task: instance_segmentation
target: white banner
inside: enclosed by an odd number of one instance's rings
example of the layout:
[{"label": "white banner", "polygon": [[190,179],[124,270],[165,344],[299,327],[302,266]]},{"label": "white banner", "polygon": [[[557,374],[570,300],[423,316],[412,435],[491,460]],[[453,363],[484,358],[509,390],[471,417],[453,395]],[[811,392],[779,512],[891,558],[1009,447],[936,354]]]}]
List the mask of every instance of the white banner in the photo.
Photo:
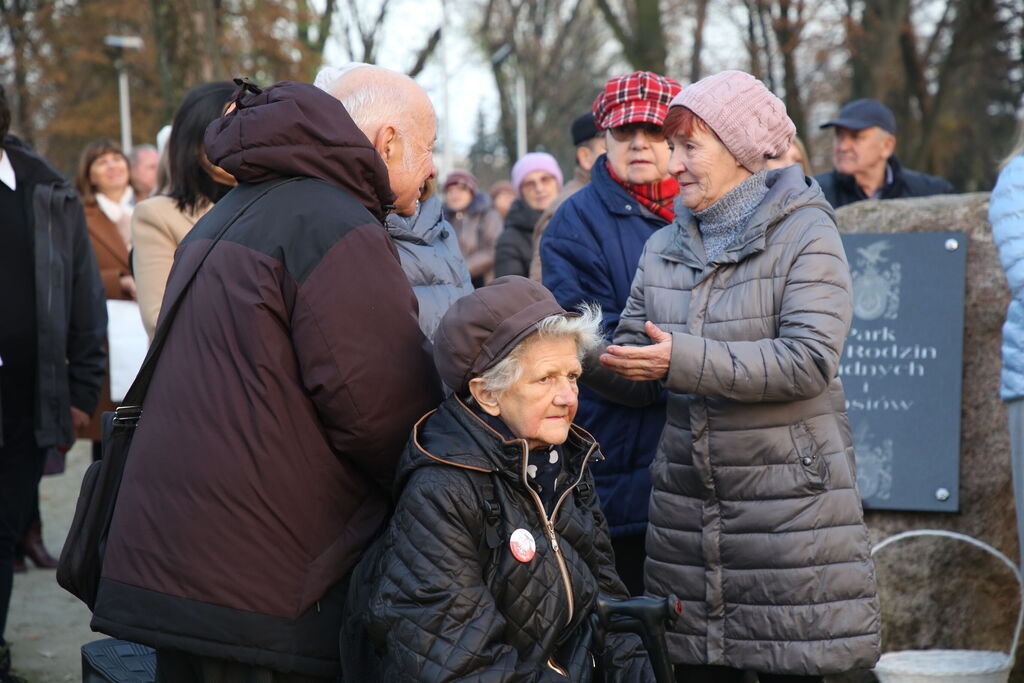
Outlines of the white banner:
[{"label": "white banner", "polygon": [[107,300],[108,324],[108,343],[110,378],[110,399],[116,404],[121,402],[139,371],[148,349],[149,341],[142,321],[138,304],[134,301],[122,300]]}]

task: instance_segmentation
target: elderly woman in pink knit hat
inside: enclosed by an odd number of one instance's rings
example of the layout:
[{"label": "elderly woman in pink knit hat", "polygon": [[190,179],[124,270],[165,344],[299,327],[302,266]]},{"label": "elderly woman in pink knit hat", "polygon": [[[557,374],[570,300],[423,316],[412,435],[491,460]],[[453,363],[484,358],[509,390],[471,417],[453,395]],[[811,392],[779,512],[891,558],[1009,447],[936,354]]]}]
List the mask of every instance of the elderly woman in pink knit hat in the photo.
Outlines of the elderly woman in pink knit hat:
[{"label": "elderly woman in pink knit hat", "polygon": [[510,275],[528,276],[532,253],[534,228],[542,214],[558,196],[563,183],[563,174],[553,155],[541,152],[527,153],[516,162],[512,169],[512,183],[518,197],[511,205],[505,220],[504,230],[497,242],[494,273],[495,277]]},{"label": "elderly woman in pink knit hat", "polygon": [[817,184],[796,166],[767,171],[765,162],[787,150],[796,132],[783,103],[750,74],[728,70],[684,88],[672,101],[663,129],[672,149],[668,168],[680,185],[675,221],[648,240],[613,342],[583,378],[605,395],[640,406],[668,390],[667,422],[651,471],[652,485],[645,574],[645,590],[656,597],[674,593],[684,600],[684,612],[669,635],[670,653],[683,681],[741,681],[745,671],[756,671],[762,683],[822,681],[823,675],[870,667],[879,655],[879,610],[867,535],[854,470],[854,455],[838,366],[852,314],[850,273],[831,209]]}]

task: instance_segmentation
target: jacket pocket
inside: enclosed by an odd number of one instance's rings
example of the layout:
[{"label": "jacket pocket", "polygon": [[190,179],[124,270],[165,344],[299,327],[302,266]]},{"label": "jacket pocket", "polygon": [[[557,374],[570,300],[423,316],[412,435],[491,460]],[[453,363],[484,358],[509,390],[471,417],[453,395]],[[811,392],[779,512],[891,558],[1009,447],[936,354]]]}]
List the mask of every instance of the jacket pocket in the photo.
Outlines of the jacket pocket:
[{"label": "jacket pocket", "polygon": [[828,488],[829,474],[828,465],[823,453],[824,447],[816,441],[810,429],[805,422],[800,421],[790,425],[790,433],[798,463],[805,476],[810,488],[816,490],[824,490]]}]

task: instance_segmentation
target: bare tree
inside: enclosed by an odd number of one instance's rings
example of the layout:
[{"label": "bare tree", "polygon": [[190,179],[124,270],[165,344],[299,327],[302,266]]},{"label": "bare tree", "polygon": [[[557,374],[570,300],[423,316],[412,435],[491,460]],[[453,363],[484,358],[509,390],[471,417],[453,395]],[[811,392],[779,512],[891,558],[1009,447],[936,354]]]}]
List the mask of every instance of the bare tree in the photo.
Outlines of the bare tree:
[{"label": "bare tree", "polygon": [[343,42],[350,57],[355,61],[370,63],[375,63],[384,25],[387,18],[390,6],[390,0],[379,0],[379,5],[374,9],[370,9],[369,3],[361,2],[357,0],[346,0],[345,11],[343,15],[344,27],[342,34]]},{"label": "bare tree", "polygon": [[704,40],[704,32],[707,16],[709,0],[695,0],[695,26],[693,34],[693,47],[691,52],[691,56],[689,76],[691,82],[695,82],[702,77],[702,56]]},{"label": "bare tree", "polygon": [[603,36],[589,0],[478,0],[479,21],[474,32],[483,53],[489,58],[506,46],[515,56],[498,63],[490,61],[499,96],[499,134],[510,158],[514,158],[515,142],[515,105],[513,85],[517,71],[524,78],[529,100],[527,130],[531,149],[546,149],[568,166],[573,162],[572,148],[567,131],[573,118],[589,109],[607,74],[608,64],[602,56]]},{"label": "bare tree", "polygon": [[[622,0],[614,7],[611,0],[596,0],[597,6],[616,39],[620,44],[627,62],[636,70],[646,70],[661,74],[666,73],[667,48],[663,17],[658,0]],[[706,9],[706,1],[697,3]]]}]

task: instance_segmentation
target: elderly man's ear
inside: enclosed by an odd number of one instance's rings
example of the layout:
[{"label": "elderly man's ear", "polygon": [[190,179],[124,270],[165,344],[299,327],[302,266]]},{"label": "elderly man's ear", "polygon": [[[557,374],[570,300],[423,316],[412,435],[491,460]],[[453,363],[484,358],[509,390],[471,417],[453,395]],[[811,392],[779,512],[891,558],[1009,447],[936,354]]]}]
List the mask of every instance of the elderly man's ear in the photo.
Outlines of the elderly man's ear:
[{"label": "elderly man's ear", "polygon": [[500,410],[495,393],[485,388],[486,381],[481,378],[473,378],[469,384],[469,389],[472,396],[485,412],[496,417],[500,415]]},{"label": "elderly man's ear", "polygon": [[401,146],[400,137],[395,127],[390,125],[384,125],[379,129],[374,141],[374,146],[386,164],[390,165],[391,160],[401,154]]}]

